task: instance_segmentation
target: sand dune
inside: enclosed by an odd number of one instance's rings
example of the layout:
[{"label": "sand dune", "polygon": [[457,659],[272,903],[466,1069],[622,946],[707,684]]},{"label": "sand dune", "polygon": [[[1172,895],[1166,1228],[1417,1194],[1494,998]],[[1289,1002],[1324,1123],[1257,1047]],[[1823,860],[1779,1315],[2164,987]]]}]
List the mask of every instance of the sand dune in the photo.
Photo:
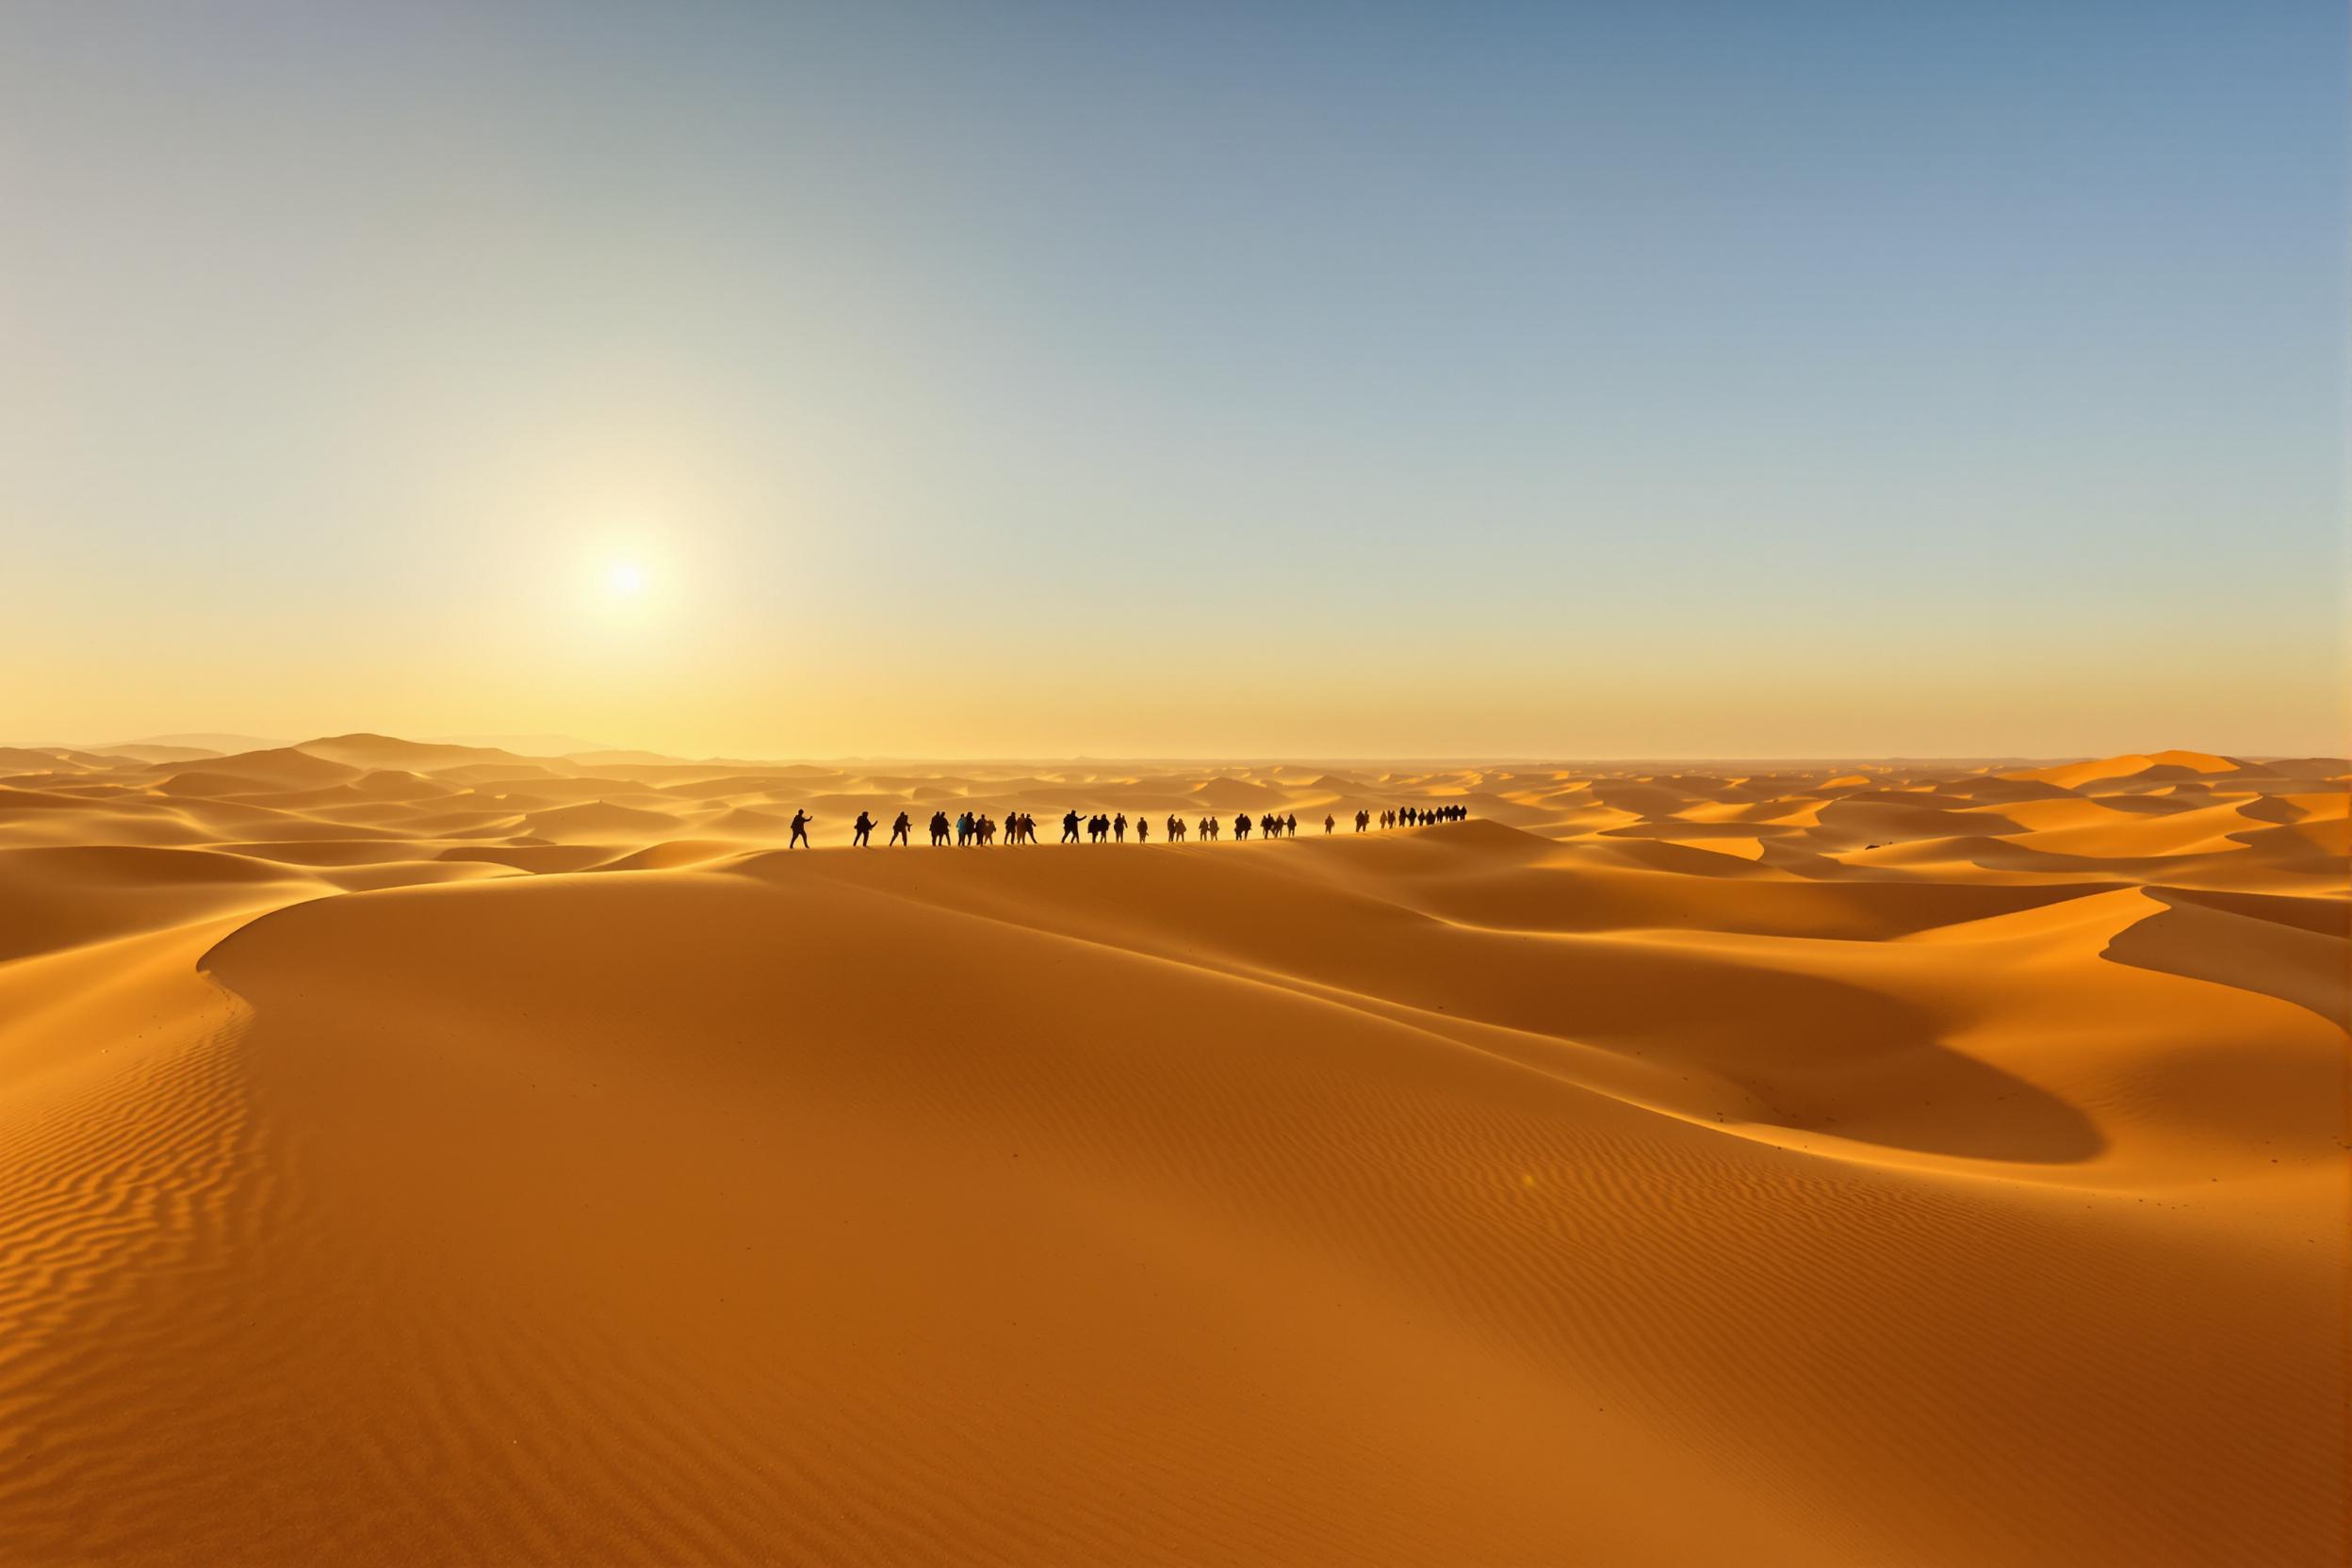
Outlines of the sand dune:
[{"label": "sand dune", "polygon": [[[1679,768],[693,763],[629,753],[537,759],[362,735],[184,758],[20,747],[0,806],[0,1562],[2324,1564],[2344,1560],[2346,763],[2163,751],[2028,770],[1900,764]],[[850,851],[860,803],[876,813],[1032,809],[1049,841],[1068,808],[1152,815],[1296,809],[1296,842]],[[1363,836],[1319,828],[1358,803],[1472,802],[1471,822]],[[819,852],[775,847],[795,805],[819,813]]]}]

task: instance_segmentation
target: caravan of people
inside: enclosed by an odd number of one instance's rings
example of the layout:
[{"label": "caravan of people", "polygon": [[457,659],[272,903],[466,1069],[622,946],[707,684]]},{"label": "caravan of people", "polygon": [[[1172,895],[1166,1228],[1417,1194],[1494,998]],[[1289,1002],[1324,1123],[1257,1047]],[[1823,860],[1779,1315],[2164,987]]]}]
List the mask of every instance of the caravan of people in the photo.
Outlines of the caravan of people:
[{"label": "caravan of people", "polygon": [[[991,814],[966,808],[951,820],[944,809],[932,812],[928,825],[931,846],[988,846],[1002,839],[1006,845],[1037,843],[1036,816],[1026,811],[1009,811],[1001,825]],[[1428,826],[1468,820],[1470,808],[1458,803],[1388,808],[1376,813],[1361,808],[1353,815],[1354,831]],[[1125,812],[1086,814],[1074,808],[1063,815],[1060,843],[1124,843],[1131,825]],[[1261,841],[1297,838],[1299,822],[1295,812],[1260,814],[1255,826]],[[815,848],[810,827],[816,819],[805,809],[796,809],[790,820],[789,848]],[[881,824],[861,808],[850,825],[850,844],[871,848],[871,835]],[[902,808],[891,823],[887,845],[910,845],[911,813]],[[1171,813],[1165,819],[1164,843],[1186,842],[1188,830],[1185,817]],[[1200,842],[1218,840],[1218,817],[1201,816],[1193,829]],[[1231,828],[1237,842],[1250,839],[1253,825],[1249,812],[1233,817]],[[1137,844],[1149,842],[1152,826],[1149,817],[1138,813],[1132,825]],[[1327,836],[1334,831],[1338,819],[1327,814],[1321,827]]]}]

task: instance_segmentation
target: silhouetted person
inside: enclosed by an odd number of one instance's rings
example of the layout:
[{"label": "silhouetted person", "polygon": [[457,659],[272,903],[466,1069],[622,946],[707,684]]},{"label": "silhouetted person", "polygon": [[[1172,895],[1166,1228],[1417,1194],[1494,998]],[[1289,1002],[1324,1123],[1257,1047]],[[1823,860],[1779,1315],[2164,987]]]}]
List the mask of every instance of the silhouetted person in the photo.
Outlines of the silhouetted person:
[{"label": "silhouetted person", "polygon": [[812,847],[808,833],[808,826],[812,819],[804,809],[797,809],[791,821],[791,836],[788,841],[788,849],[795,845]]},{"label": "silhouetted person", "polygon": [[947,816],[942,809],[934,813],[929,823],[930,842],[936,847],[944,846],[950,835],[951,825]]},{"label": "silhouetted person", "polygon": [[1168,840],[1174,842],[1182,842],[1185,838],[1185,825],[1181,817],[1172,814],[1167,819],[1166,827]]},{"label": "silhouetted person", "polygon": [[1200,836],[1209,842],[1218,840],[1221,826],[1220,820],[1214,816],[1201,818],[1199,826]]},{"label": "silhouetted person", "polygon": [[861,809],[853,823],[853,845],[870,847],[870,833],[875,825],[870,815]]},{"label": "silhouetted person", "polygon": [[1150,824],[1148,819],[1139,816],[1135,823],[1138,844],[1148,841]]},{"label": "silhouetted person", "polygon": [[1126,835],[1128,821],[1123,812],[1119,812],[1113,821],[1113,835],[1116,841],[1123,842]]},{"label": "silhouetted person", "polygon": [[1237,840],[1247,840],[1250,830],[1251,823],[1248,813],[1238,813],[1234,820],[1234,831]]},{"label": "silhouetted person", "polygon": [[1363,834],[1367,830],[1370,821],[1370,813],[1367,809],[1360,808],[1354,818],[1354,825],[1356,833]]},{"label": "silhouetted person", "polygon": [[903,809],[897,815],[892,825],[892,831],[889,841],[890,844],[910,844],[909,832],[911,822],[909,814]]},{"label": "silhouetted person", "polygon": [[1298,822],[1295,813],[1287,813],[1283,819],[1284,837],[1295,839],[1298,828]]},{"label": "silhouetted person", "polygon": [[1327,813],[1324,825],[1324,829],[1328,837],[1332,832],[1336,825],[1334,817]]},{"label": "silhouetted person", "polygon": [[1081,820],[1080,813],[1072,808],[1063,818],[1064,832],[1061,841],[1067,843],[1080,841],[1079,828]]}]

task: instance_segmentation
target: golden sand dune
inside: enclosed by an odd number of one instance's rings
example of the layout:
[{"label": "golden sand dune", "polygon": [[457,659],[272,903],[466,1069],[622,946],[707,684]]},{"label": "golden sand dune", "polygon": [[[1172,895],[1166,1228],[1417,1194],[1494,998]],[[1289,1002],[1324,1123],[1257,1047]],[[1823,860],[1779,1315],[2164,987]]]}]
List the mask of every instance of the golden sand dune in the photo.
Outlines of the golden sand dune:
[{"label": "golden sand dune", "polygon": [[[572,762],[351,735],[259,754],[155,759],[11,748],[0,784],[0,1562],[2333,1564],[2344,1558],[2346,895],[2343,761],[2254,762],[2172,751],[2027,771],[1874,764],[1759,770],[691,763],[616,753]],[[841,848],[857,809],[1037,814],[1038,848]],[[1290,809],[1296,841],[1163,845],[1159,818]],[[1324,813],[1469,801],[1467,823],[1326,838]],[[1054,846],[1069,808],[1152,816],[1152,845]],[[826,849],[776,847],[802,807]]]}]

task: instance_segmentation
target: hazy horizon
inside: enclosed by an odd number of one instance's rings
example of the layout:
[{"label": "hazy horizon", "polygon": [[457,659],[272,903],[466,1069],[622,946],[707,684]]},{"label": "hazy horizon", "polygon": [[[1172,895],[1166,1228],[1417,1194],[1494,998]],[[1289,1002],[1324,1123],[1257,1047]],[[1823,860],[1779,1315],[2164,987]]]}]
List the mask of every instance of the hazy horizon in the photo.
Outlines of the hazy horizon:
[{"label": "hazy horizon", "polygon": [[120,739],[216,722],[259,734],[563,732],[686,757],[2056,758],[2175,746],[2278,757],[2341,751],[2345,693],[2344,14],[2311,6],[1250,8],[1161,13],[1076,7],[30,6],[0,18],[0,200],[22,218],[0,251],[0,507],[11,571],[0,730]]},{"label": "hazy horizon", "polygon": [[[931,755],[909,753],[667,753],[626,743],[587,742],[584,738],[514,734],[411,736],[364,728],[290,737],[237,735],[227,732],[178,731],[96,741],[0,737],[0,746],[55,745],[103,753],[109,746],[175,744],[231,753],[237,748],[202,743],[234,741],[267,749],[298,747],[313,742],[371,736],[422,744],[468,746],[555,760],[609,753],[643,753],[683,763],[724,762],[802,764],[848,763],[1002,765],[1096,763],[1181,767],[1211,766],[1310,768],[1411,764],[1476,767],[1620,767],[1650,764],[1745,766],[2037,764],[2080,760],[2087,754],[1747,754],[1629,755],[1462,753],[1455,754],[1103,754],[1073,753]],[[2338,756],[2334,753],[2235,753],[2237,760],[2255,762]],[[2196,749],[2148,745],[2111,755],[2153,756]],[[545,749],[528,743],[579,741],[565,749]]]}]

